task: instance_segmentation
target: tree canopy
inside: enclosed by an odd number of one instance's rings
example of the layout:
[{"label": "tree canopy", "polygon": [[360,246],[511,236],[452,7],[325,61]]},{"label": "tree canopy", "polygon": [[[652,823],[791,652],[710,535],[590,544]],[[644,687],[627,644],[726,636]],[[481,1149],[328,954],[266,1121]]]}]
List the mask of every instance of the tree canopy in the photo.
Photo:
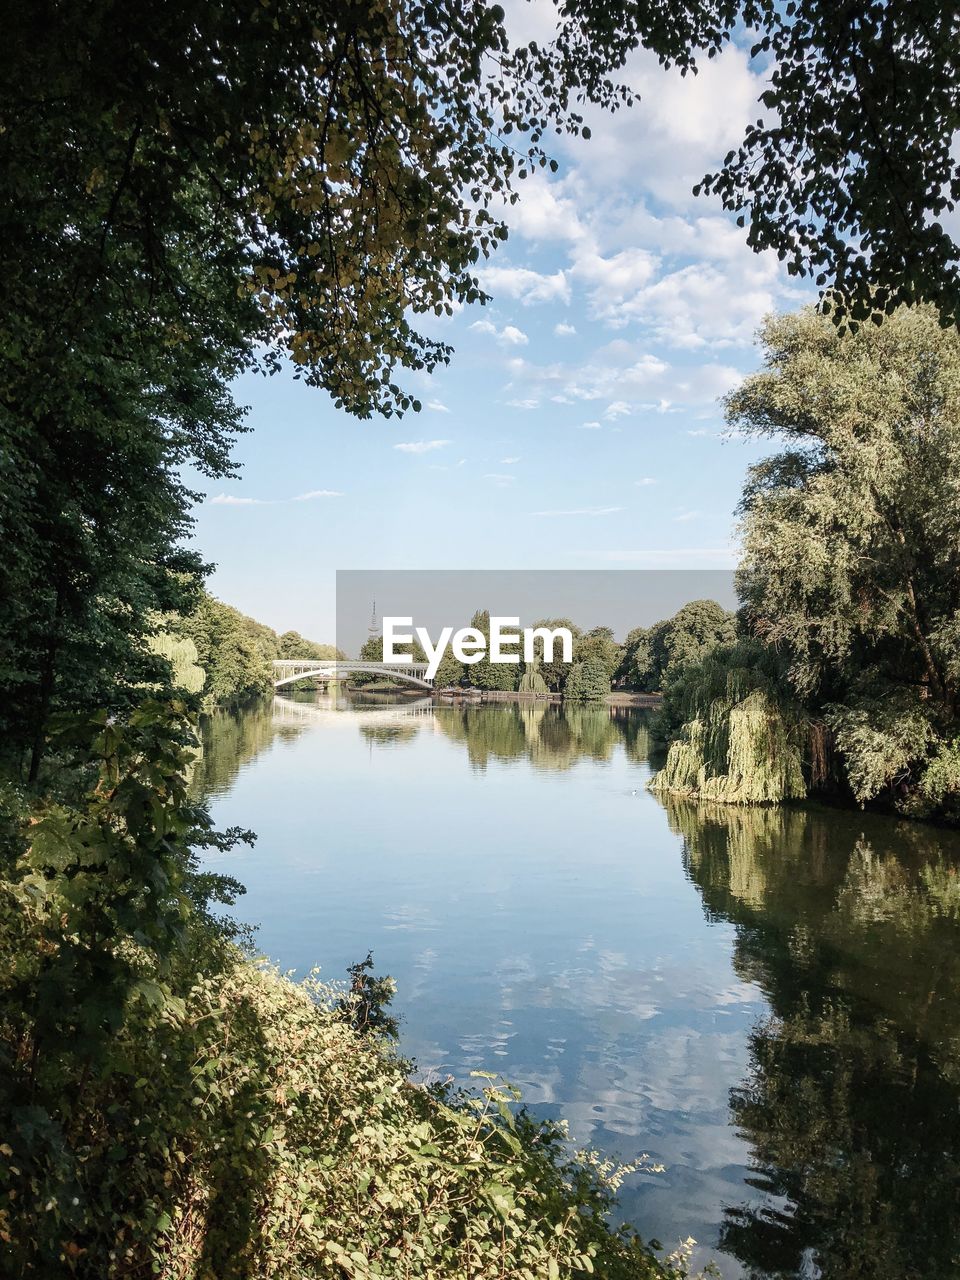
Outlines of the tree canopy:
[{"label": "tree canopy", "polygon": [[[908,812],[960,816],[960,390],[960,334],[942,328],[934,307],[901,308],[881,325],[843,334],[813,308],[769,320],[763,330],[764,366],[727,397],[727,420],[747,435],[777,438],[785,447],[749,469],[742,507],[743,558],[738,575],[743,629],[775,658],[775,670],[743,649],[728,651],[723,678],[699,668],[686,683],[723,689],[728,707],[701,705],[691,722],[721,725],[687,776],[727,770],[735,738],[730,717],[746,695],[774,697],[795,750],[798,714],[805,716],[807,785],[821,785],[832,772],[823,752],[835,753],[841,776],[859,802],[882,797]],[[764,768],[761,750],[752,767]]]},{"label": "tree canopy", "polygon": [[129,703],[156,666],[145,638],[147,616],[189,609],[204,565],[183,543],[190,530],[189,467],[211,477],[229,474],[231,444],[244,423],[229,386],[244,368],[268,372],[288,358],[302,377],[360,418],[418,408],[401,372],[431,370],[450,357],[449,345],[424,333],[420,318],[484,299],[476,269],[507,235],[505,217],[526,175],[555,163],[548,151],[553,130],[588,135],[582,114],[588,104],[614,109],[632,101],[616,80],[638,46],[686,74],[747,29],[758,32],[754,58],[770,70],[764,117],[704,185],[749,219],[749,243],[777,250],[794,271],[812,271],[850,318],[926,296],[948,321],[958,316],[957,247],[938,221],[953,210],[960,182],[949,147],[956,128],[956,14],[927,5],[831,7],[818,0],[778,5],[769,0],[690,0],[680,5],[557,5],[556,38],[511,48],[502,8],[482,2],[273,0],[258,4],[98,0],[80,6],[41,0],[11,9],[0,50],[0,160],[7,196],[0,209],[0,526],[6,550],[0,570],[0,670],[4,750],[37,768],[51,711]]}]

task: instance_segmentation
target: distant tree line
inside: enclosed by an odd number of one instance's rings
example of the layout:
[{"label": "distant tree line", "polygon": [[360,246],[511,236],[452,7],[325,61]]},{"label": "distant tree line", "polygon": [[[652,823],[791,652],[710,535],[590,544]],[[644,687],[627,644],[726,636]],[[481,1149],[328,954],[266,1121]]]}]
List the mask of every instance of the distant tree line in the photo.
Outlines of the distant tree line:
[{"label": "distant tree line", "polygon": [[331,659],[340,655],[335,646],[310,641],[295,631],[277,632],[203,591],[193,611],[187,615],[171,614],[164,617],[157,635],[151,640],[151,648],[170,663],[169,678],[174,688],[201,695],[203,709],[239,707],[272,693],[274,676],[270,664],[277,659]]},{"label": "distant tree line", "polygon": [[[571,701],[600,701],[613,690],[659,693],[687,667],[696,663],[720,646],[731,643],[736,633],[736,617],[713,600],[697,600],[684,605],[675,615],[648,628],[633,628],[622,643],[617,642],[611,627],[602,624],[585,631],[570,619],[561,617],[540,619],[531,624],[535,628],[568,628],[573,638],[572,663],[563,662],[557,647],[546,662],[542,638],[536,637],[533,663],[493,663],[486,653],[480,661],[469,665],[458,661],[448,646],[434,678],[438,688],[466,685],[480,690],[559,694]],[[383,661],[382,637],[372,635],[361,648],[360,657],[366,661]],[[490,640],[490,612],[482,609],[474,614],[469,624]],[[410,649],[416,661],[426,661],[426,654],[415,639]],[[374,675],[351,678],[356,683],[384,679]]]}]

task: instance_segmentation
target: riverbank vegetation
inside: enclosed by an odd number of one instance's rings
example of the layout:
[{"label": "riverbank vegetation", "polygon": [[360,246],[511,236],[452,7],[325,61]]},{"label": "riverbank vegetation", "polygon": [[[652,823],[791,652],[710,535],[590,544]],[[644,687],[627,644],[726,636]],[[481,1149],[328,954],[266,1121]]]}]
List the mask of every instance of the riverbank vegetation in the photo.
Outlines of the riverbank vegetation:
[{"label": "riverbank vegetation", "polygon": [[144,705],[124,723],[101,718],[67,728],[56,744],[66,767],[43,797],[3,791],[0,896],[0,1103],[5,1121],[0,1153],[0,1254],[5,1274],[21,1276],[162,1277],[341,1275],[366,1280],[388,1274],[410,1277],[599,1276],[654,1280],[681,1272],[659,1261],[632,1232],[609,1227],[616,1172],[601,1162],[571,1157],[564,1133],[517,1112],[515,1095],[489,1081],[477,1095],[418,1085],[379,1028],[391,1029],[382,1009],[391,988],[358,965],[352,990],[337,992],[311,981],[299,985],[250,961],[233,926],[211,907],[234,901],[239,885],[200,868],[202,850],[229,848],[248,833],[213,833],[203,809],[190,802],[184,781],[194,738],[182,707],[157,702]]},{"label": "riverbank vegetation", "polygon": [[[271,372],[284,360],[358,419],[419,410],[403,375],[431,372],[450,358],[450,348],[414,325],[486,298],[476,271],[508,234],[503,217],[528,175],[556,165],[545,145],[552,129],[588,137],[583,109],[629,102],[615,77],[637,46],[685,72],[722,49],[742,18],[780,69],[764,99],[787,123],[773,135],[757,127],[707,184],[751,223],[750,243],[789,251],[791,267],[848,285],[834,310],[862,319],[922,293],[957,316],[957,274],[953,242],[934,219],[958,193],[950,152],[956,75],[934,51],[953,42],[930,7],[888,34],[886,8],[838,34],[824,6],[681,8],[669,23],[658,8],[562,10],[556,43],[511,48],[499,5],[200,4],[40,3],[10,7],[0,54],[0,282],[3,330],[0,352],[0,930],[0,1241],[4,1273],[28,1277],[327,1275],[647,1276],[657,1269],[640,1243],[607,1227],[603,1186],[490,1097],[491,1110],[412,1088],[399,1064],[301,990],[242,961],[209,908],[239,889],[198,869],[197,852],[241,838],[215,835],[183,792],[195,742],[180,709],[163,705],[178,678],[185,698],[231,703],[261,691],[269,637],[247,619],[199,594],[206,566],[190,542],[193,473],[210,482],[232,474],[231,447],[246,424],[231,389],[242,372]],[[939,803],[953,794],[952,697],[954,638],[946,612],[916,623],[934,660],[913,672],[919,638],[889,647],[883,607],[864,631],[856,591],[830,648],[798,656],[790,677],[805,701],[823,693],[823,679],[867,661],[890,678],[880,691],[822,707],[853,787],[906,786]],[[917,500],[955,499],[953,460],[919,451]],[[925,109],[909,131],[895,94],[861,92],[864,79],[905,84]],[[797,149],[817,189],[768,177],[797,166],[753,162]],[[932,398],[953,395],[933,364]],[[587,661],[610,666],[605,636]],[[871,496],[853,487],[832,496],[838,503]],[[900,656],[908,661],[905,687],[892,680]],[[926,383],[903,372],[923,404]],[[800,588],[793,604],[817,610]]]},{"label": "riverbank vegetation", "polygon": [[[553,693],[575,701],[601,701],[613,691],[660,693],[677,673],[735,637],[735,615],[712,600],[696,600],[682,606],[671,618],[631,630],[620,644],[609,626],[599,624],[585,631],[569,618],[538,619],[529,625],[551,631],[565,627],[572,636],[572,661],[563,661],[559,645],[554,646],[548,661],[543,637],[535,637],[533,662],[494,663],[489,660],[490,614],[488,610],[475,611],[469,625],[486,638],[487,650],[479,661],[469,664],[458,661],[448,646],[438,666],[435,682],[437,688],[464,686],[491,692]],[[363,661],[383,662],[383,640],[375,634],[365,641],[359,656]],[[385,676],[361,673],[350,677],[359,688],[374,683],[403,687]],[[426,654],[416,638],[406,647],[415,661],[426,662]]]},{"label": "riverbank vegetation", "polygon": [[763,329],[764,368],[726,398],[727,422],[746,435],[783,441],[783,450],[750,468],[742,501],[739,642],[686,669],[669,690],[662,726],[675,740],[654,788],[710,798],[762,802],[827,791],[862,803],[877,802],[910,816],[960,820],[960,340],[929,307],[902,308],[881,324],[843,333],[814,309],[769,320]]}]

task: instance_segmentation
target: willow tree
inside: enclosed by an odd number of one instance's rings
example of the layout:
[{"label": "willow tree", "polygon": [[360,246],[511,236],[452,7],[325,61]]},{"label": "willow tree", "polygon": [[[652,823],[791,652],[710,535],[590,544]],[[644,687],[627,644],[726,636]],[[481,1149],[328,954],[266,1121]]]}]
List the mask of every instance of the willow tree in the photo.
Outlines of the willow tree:
[{"label": "willow tree", "polygon": [[746,435],[777,438],[785,447],[750,470],[743,502],[743,560],[738,578],[747,629],[762,642],[787,656],[789,688],[831,726],[853,793],[862,801],[887,792],[907,806],[955,808],[960,788],[960,338],[955,330],[943,330],[932,307],[899,310],[882,325],[841,336],[829,321],[810,310],[768,321],[762,333],[764,367],[727,398],[727,420]]},{"label": "willow tree", "polygon": [[860,803],[881,798],[910,813],[960,817],[960,337],[929,307],[901,308],[883,323],[844,334],[814,309],[771,319],[763,327],[764,366],[726,398],[727,419],[741,434],[778,440],[780,450],[749,469],[741,511],[743,556],[738,575],[744,642],[689,671],[667,709],[667,729],[676,740],[656,787],[723,799],[774,800],[796,797],[839,776]]}]

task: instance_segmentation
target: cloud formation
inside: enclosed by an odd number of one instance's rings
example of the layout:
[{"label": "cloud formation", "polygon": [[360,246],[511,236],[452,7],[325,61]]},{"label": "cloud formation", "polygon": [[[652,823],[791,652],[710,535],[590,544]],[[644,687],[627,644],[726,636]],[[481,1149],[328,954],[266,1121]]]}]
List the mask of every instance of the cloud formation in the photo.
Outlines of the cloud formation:
[{"label": "cloud formation", "polygon": [[477,320],[470,325],[470,329],[478,333],[490,335],[499,343],[506,346],[514,346],[527,345],[529,341],[528,335],[515,326],[507,324],[499,330],[492,322],[485,320]]},{"label": "cloud formation", "polygon": [[414,455],[424,454],[449,445],[451,441],[447,439],[436,439],[434,440],[424,440],[395,443],[392,449]]},{"label": "cloud formation", "polygon": [[263,499],[224,493],[217,494],[206,499],[207,504],[211,505],[232,506],[266,506],[281,505],[289,503],[311,501],[318,499],[340,497],[345,495],[341,491],[325,489],[318,489],[279,499]]}]

